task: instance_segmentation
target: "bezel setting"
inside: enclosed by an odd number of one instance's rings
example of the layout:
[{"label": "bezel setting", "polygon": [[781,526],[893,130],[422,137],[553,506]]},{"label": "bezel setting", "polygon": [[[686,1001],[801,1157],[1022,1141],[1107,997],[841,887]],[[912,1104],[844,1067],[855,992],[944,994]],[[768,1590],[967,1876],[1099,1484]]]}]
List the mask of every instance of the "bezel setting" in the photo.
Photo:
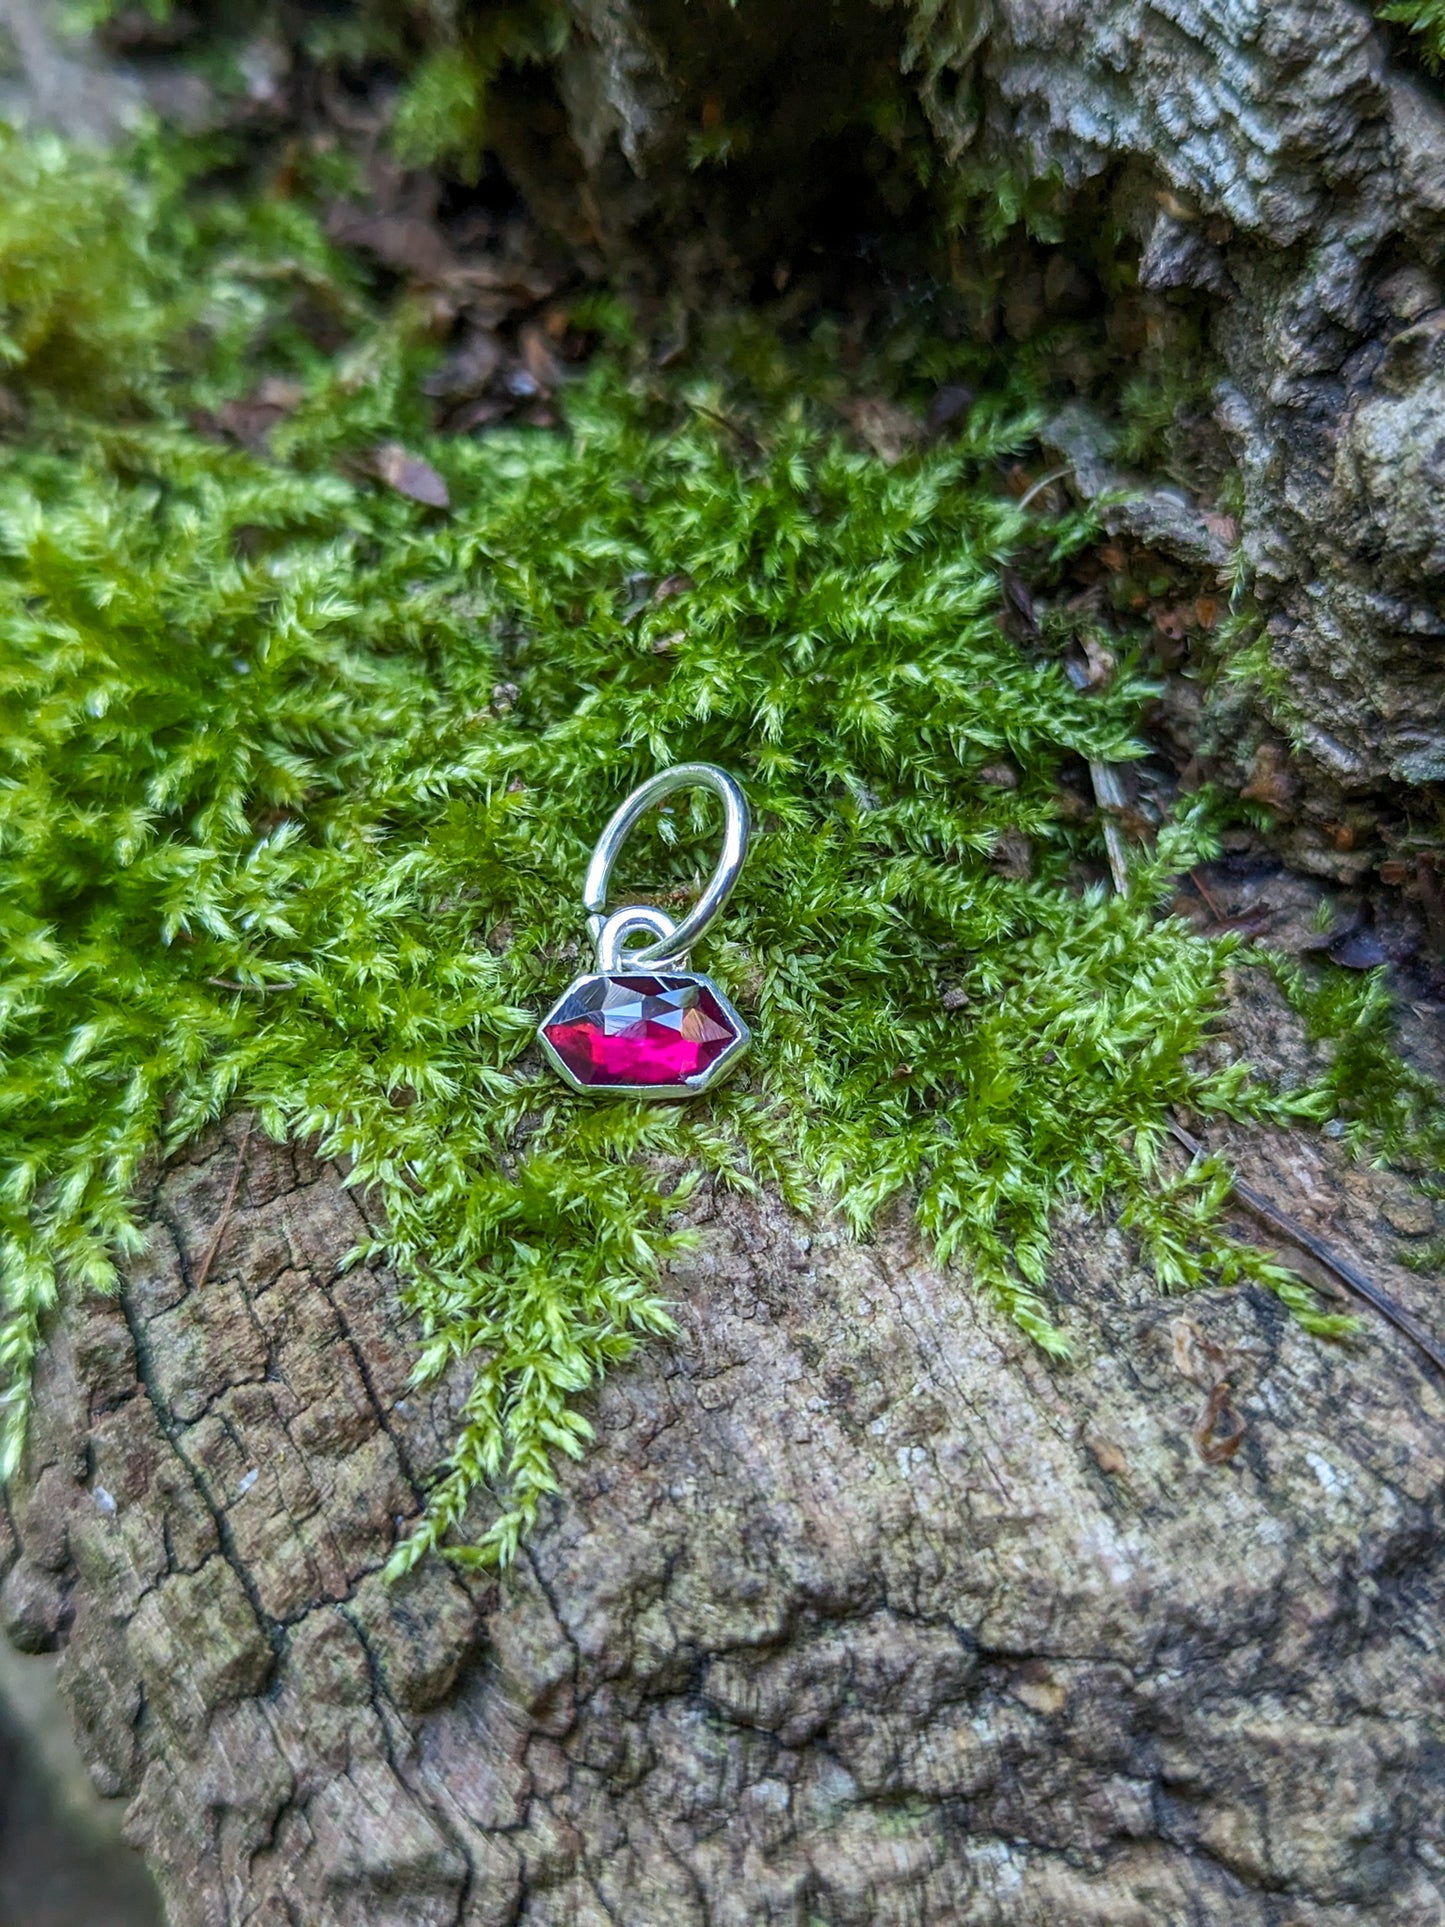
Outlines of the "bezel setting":
[{"label": "bezel setting", "polygon": [[[634,967],[592,972],[577,978],[554,1004],[538,1026],[538,1036],[546,1061],[572,1090],[590,1095],[660,1098],[690,1098],[718,1085],[735,1067],[750,1045],[751,1032],[728,998],[708,975],[683,969]],[[548,1038],[548,1031],[570,1018],[573,1023],[584,1021],[592,1011],[600,1014],[608,990],[630,991],[637,999],[656,998],[692,987],[711,998],[722,1024],[733,1034],[712,1059],[690,1074],[666,1081],[614,1081],[610,1078],[580,1075]],[[638,1019],[665,1027],[672,1013],[664,1013],[658,1017]],[[597,1001],[587,1004],[589,991]]]}]

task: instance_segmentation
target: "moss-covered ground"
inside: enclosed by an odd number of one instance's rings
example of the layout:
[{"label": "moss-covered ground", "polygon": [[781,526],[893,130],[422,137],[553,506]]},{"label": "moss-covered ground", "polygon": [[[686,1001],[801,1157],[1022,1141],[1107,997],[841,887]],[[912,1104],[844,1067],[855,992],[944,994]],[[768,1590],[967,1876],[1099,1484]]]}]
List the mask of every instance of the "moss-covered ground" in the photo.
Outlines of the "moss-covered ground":
[{"label": "moss-covered ground", "polygon": [[[1216,1277],[1265,1283],[1323,1335],[1340,1328],[1288,1272],[1221,1232],[1222,1169],[1175,1174],[1159,1157],[1170,1110],[1291,1121],[1352,1114],[1409,1135],[1427,1097],[1391,1070],[1379,989],[1300,990],[1331,1037],[1374,1051],[1369,1094],[1338,1075],[1287,1093],[1196,1064],[1235,939],[1203,940],[1159,910],[1172,876],[1209,847],[1202,805],[1165,828],[1121,896],[1100,884],[1100,825],[1065,806],[1065,768],[1133,757],[1147,682],[1121,633],[1112,682],[1079,690],[1060,667],[1070,616],[1023,645],[1000,618],[1003,570],[1044,598],[1092,529],[1004,482],[1038,425],[1033,377],[997,367],[954,436],[886,463],[841,436],[830,333],[791,349],[740,323],[665,375],[619,335],[566,391],[564,427],[434,437],[420,382],[439,352],[414,313],[373,299],[296,197],[203,194],[160,146],[109,163],[7,135],[0,144],[0,907],[7,958],[0,1002],[0,1138],[7,1460],[15,1462],[31,1364],[60,1291],[107,1288],[140,1238],[135,1190],[144,1165],[234,1105],[348,1163],[415,1312],[420,1377],[464,1359],[475,1372],[464,1428],[401,1565],[440,1543],[460,1560],[505,1560],[588,1427],[578,1401],[604,1370],[670,1324],[662,1270],[687,1235],[678,1215],[698,1182],[780,1186],[802,1211],[832,1199],[859,1231],[896,1199],[1045,1350],[1063,1354],[1047,1288],[1051,1212],[1068,1195],[1123,1218],[1169,1289]],[[643,774],[694,756],[732,768],[747,786],[759,832],[740,889],[703,957],[754,1027],[754,1054],[734,1084],[688,1108],[573,1098],[543,1071],[532,1041],[536,1016],[586,961],[579,881],[597,828]],[[712,821],[682,801],[628,851],[627,895],[677,902],[710,863]],[[288,396],[266,444],[247,449],[212,432],[218,413],[268,380]],[[917,346],[893,374],[904,390],[980,373],[965,350]],[[432,466],[419,492],[387,485],[389,446]],[[456,1535],[477,1485],[496,1494],[484,1535]]]}]

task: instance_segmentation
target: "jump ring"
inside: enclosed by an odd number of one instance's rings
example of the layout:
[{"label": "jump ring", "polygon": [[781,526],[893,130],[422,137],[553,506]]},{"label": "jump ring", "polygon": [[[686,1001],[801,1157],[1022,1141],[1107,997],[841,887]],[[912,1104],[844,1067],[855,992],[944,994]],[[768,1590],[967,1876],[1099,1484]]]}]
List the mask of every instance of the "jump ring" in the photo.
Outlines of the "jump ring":
[{"label": "jump ring", "polygon": [[651,918],[656,914],[641,906],[629,906],[628,914],[640,920],[630,927],[656,929],[659,941],[627,956],[629,966],[655,966],[672,962],[685,955],[723,908],[739,876],[747,848],[750,825],[746,799],[736,780],[715,765],[691,762],[657,773],[641,785],[622,803],[604,828],[588,867],[582,895],[590,933],[600,947],[609,919],[604,915],[612,867],[633,825],[649,807],[679,790],[697,787],[711,790],[722,799],[725,814],[723,848],[715,871],[689,914],[666,935]]},{"label": "jump ring", "polygon": [[627,937],[639,930],[648,930],[656,939],[671,939],[677,927],[665,913],[646,906],[632,906],[618,910],[606,919],[597,938],[597,967],[600,972],[624,971],[643,959],[642,952],[627,953],[623,948]]}]

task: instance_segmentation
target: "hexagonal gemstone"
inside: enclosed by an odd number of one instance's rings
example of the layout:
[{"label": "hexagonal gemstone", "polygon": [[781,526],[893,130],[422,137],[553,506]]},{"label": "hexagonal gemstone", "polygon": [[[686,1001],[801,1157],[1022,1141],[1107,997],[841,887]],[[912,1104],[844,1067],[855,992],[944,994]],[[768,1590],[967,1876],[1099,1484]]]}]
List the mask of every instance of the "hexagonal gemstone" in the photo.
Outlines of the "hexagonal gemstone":
[{"label": "hexagonal gemstone", "polygon": [[709,1068],[740,1033],[707,985],[690,976],[617,974],[589,977],[578,984],[543,1026],[543,1035],[579,1082],[585,1085],[680,1085]]}]

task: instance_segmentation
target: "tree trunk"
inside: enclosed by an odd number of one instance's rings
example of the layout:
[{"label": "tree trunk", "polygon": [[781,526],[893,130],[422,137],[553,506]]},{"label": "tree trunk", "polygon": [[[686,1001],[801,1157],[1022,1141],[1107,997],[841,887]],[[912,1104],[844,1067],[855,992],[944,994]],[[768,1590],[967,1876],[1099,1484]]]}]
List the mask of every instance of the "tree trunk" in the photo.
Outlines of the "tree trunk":
[{"label": "tree trunk", "polygon": [[[1120,1233],[1080,1219],[1064,1227],[1056,1279],[1077,1362],[1054,1368],[897,1226],[866,1247],[765,1203],[715,1197],[699,1209],[702,1249],[674,1279],[683,1332],[613,1377],[595,1404],[598,1441],[507,1578],[468,1586],[437,1562],[388,1591],[377,1572],[448,1434],[451,1400],[407,1393],[412,1337],[387,1273],[337,1269],[363,1222],[338,1173],[231,1124],[155,1177],[151,1241],[120,1298],[69,1311],[44,1363],[24,1498],[14,1502],[2,1604],[12,1638],[63,1647],[62,1678],[85,1754],[159,1878],[172,1927],[564,1923],[849,1923],[1352,1924],[1445,1922],[1444,1384],[1389,1327],[1334,1348],[1304,1336],[1272,1299],[1251,1291],[1162,1300]],[[1426,1289],[1386,1255],[1431,1214],[1396,1178],[1349,1168],[1327,1143],[1277,1138],[1235,1144],[1245,1172],[1428,1316]],[[1238,983],[1234,1040],[1267,1069],[1304,1061],[1275,992],[1252,973]]]},{"label": "tree trunk", "polygon": [[[1445,104],[1360,0],[1280,4],[1126,0],[898,0],[902,57],[938,141],[942,177],[1059,179],[1069,222],[1109,215],[1138,244],[1141,287],[1200,300],[1224,377],[1215,394],[1215,423],[1243,480],[1242,553],[1283,688],[1274,713],[1289,725],[1320,807],[1289,828],[1290,857],[1328,874],[1358,877],[1372,860],[1362,846],[1346,862],[1327,822],[1361,793],[1398,787],[1428,809],[1445,775],[1445,375]],[[713,112],[747,114],[756,98],[757,35],[804,31],[790,14],[775,28],[760,6],[678,9],[667,0],[577,0],[580,25],[562,69],[578,147],[595,179],[592,205],[635,224],[682,204],[691,219],[706,192],[687,171],[688,138]],[[763,174],[790,173],[800,197],[820,191],[809,117],[799,112],[793,153],[775,126],[746,195],[762,196]],[[1146,508],[1132,511],[1146,539],[1210,560],[1207,525],[1175,511],[1171,530]],[[820,49],[811,48],[780,87],[783,124],[815,86]]]}]

